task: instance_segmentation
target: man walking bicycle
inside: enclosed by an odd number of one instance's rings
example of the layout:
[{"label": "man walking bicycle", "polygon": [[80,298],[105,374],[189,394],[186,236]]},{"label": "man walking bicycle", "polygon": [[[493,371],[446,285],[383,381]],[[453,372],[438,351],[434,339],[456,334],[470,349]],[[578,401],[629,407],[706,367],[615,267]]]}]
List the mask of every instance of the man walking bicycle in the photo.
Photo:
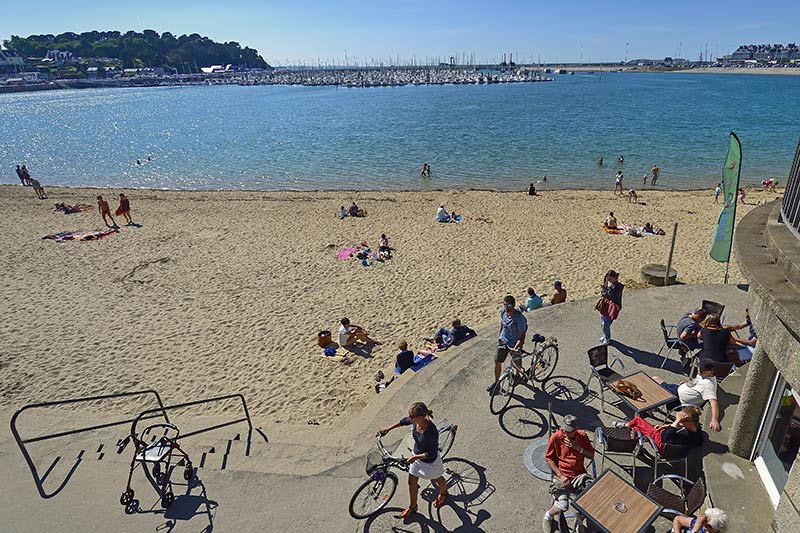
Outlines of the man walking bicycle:
[{"label": "man walking bicycle", "polygon": [[501,320],[498,343],[497,352],[495,356],[494,375],[494,383],[487,388],[487,391],[491,392],[498,382],[502,369],[502,365],[505,361],[510,351],[509,347],[515,351],[521,349],[524,343],[527,330],[527,321],[523,313],[516,308],[515,299],[511,294],[504,297],[503,308],[500,312],[500,320]]}]

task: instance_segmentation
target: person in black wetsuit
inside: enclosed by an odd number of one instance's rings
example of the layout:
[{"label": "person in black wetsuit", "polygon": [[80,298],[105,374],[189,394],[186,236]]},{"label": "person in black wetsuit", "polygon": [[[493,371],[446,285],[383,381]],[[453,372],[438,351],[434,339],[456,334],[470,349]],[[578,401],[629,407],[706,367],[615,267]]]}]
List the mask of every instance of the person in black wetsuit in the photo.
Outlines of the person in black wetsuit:
[{"label": "person in black wetsuit", "polygon": [[419,486],[418,479],[434,480],[439,488],[439,494],[433,505],[437,508],[441,507],[448,496],[441,455],[438,449],[438,430],[432,419],[432,412],[423,402],[416,402],[411,407],[407,416],[394,424],[378,431],[381,436],[396,428],[403,426],[412,426],[412,435],[415,442],[413,453],[407,460],[409,467],[409,474],[408,478],[410,502],[408,507],[399,514],[397,518],[405,519],[418,510],[417,502]]}]

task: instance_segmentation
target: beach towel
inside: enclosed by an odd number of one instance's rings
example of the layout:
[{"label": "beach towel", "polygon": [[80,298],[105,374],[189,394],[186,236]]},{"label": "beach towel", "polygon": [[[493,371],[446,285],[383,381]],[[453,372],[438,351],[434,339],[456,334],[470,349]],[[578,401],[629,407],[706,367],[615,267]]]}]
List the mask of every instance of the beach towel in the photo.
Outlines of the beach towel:
[{"label": "beach towel", "polygon": [[46,239],[53,240],[60,243],[73,240],[88,241],[99,240],[120,232],[116,229],[107,229],[105,230],[83,231],[68,231],[47,235],[41,238]]},{"label": "beach towel", "polygon": [[347,247],[343,249],[336,255],[336,259],[342,260],[346,260],[350,258],[352,254],[356,252],[356,248],[351,247]]},{"label": "beach towel", "polygon": [[611,234],[620,234],[623,232],[619,229],[613,228],[614,229],[610,228],[604,226],[603,228],[606,233]]}]

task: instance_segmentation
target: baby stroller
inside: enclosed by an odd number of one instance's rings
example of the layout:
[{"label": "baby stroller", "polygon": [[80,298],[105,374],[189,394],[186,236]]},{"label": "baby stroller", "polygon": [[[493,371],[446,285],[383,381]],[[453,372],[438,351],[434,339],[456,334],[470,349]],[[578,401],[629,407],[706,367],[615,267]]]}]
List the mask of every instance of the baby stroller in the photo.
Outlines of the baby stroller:
[{"label": "baby stroller", "polygon": [[[134,499],[134,491],[131,487],[131,480],[135,469],[139,464],[146,473],[149,469],[152,473],[152,480],[161,500],[161,506],[166,509],[174,502],[174,495],[170,489],[169,477],[174,469],[183,465],[183,476],[186,481],[191,480],[194,474],[192,463],[188,455],[180,447],[178,443],[179,431],[175,425],[167,423],[156,423],[145,428],[141,433],[141,437],[131,434],[131,438],[135,446],[133,460],[132,458],[126,490],[120,496],[120,503],[126,507],[126,512],[130,514],[136,512],[138,508],[138,501]],[[147,443],[144,439],[156,429],[162,429],[162,436]]]}]

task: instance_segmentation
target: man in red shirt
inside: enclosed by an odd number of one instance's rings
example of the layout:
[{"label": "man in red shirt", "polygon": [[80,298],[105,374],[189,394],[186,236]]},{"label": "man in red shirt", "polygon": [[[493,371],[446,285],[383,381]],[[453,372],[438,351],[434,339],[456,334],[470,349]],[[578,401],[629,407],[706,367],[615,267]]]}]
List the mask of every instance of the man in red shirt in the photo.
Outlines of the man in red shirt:
[{"label": "man in red shirt", "polygon": [[553,479],[550,489],[555,498],[554,505],[545,513],[542,526],[545,533],[551,533],[553,519],[558,519],[559,514],[567,511],[570,492],[577,492],[584,489],[592,482],[592,478],[587,474],[584,464],[586,459],[593,459],[595,451],[585,431],[578,429],[578,420],[576,416],[569,414],[564,417],[562,428],[553,433],[550,438],[545,453],[545,460],[553,472]]}]

